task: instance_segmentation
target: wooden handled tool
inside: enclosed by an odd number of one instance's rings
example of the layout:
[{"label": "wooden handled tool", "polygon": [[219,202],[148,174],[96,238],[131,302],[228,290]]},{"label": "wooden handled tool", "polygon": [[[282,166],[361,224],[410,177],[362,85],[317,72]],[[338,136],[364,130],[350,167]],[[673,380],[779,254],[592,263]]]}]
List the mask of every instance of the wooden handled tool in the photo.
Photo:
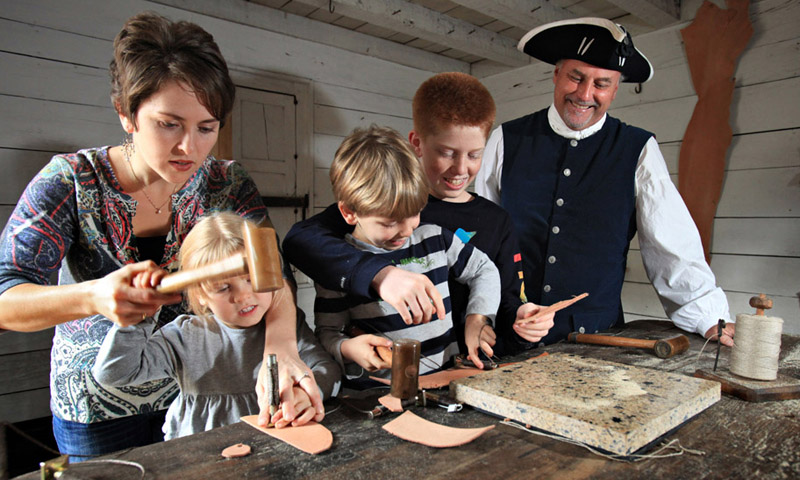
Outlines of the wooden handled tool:
[{"label": "wooden handled tool", "polygon": [[659,358],[669,358],[677,354],[687,351],[690,345],[688,337],[681,334],[658,340],[652,340],[591,334],[582,334],[574,332],[568,335],[568,341],[574,343],[581,343],[601,345],[629,347],[648,349],[653,349]]},{"label": "wooden handled tool", "polygon": [[244,250],[225,259],[195,269],[181,271],[164,277],[157,289],[161,293],[174,293],[185,289],[190,286],[204,282],[229,278],[245,274],[249,274],[253,290],[257,292],[268,292],[282,288],[283,282],[280,259],[278,254],[277,239],[274,229],[267,227],[257,227],[245,222],[243,229]]}]

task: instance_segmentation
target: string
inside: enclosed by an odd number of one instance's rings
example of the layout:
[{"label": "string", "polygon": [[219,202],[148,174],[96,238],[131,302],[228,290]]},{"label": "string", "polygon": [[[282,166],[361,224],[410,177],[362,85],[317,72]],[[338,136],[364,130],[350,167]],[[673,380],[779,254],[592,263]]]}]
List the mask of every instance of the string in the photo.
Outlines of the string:
[{"label": "string", "polygon": [[731,354],[730,371],[735,374],[743,377],[760,380],[773,380],[777,378],[783,320],[779,318],[756,315],[738,314],[736,325],[736,342]]},{"label": "string", "polygon": [[[630,454],[626,455],[606,453],[587,444],[579,441],[537,430],[532,429],[510,420],[503,420],[500,423],[534,434],[556,440],[561,441],[584,448],[594,454],[611,460],[625,462],[637,462],[650,459],[666,458],[683,455],[685,453],[701,456],[706,455],[705,451],[690,449],[682,446],[677,438],[661,445],[658,449],[651,453],[645,454]],[[670,451],[670,453],[661,453],[666,451]]]},{"label": "string", "polygon": [[[11,423],[3,421],[0,425],[10,428],[17,434],[40,448],[54,455],[59,456],[67,455],[71,457],[94,457],[98,455],[75,454],[63,453],[54,449],[32,437]],[[137,462],[118,459],[94,459],[76,463],[71,463],[68,467],[70,470],[82,465],[88,465],[108,463],[129,466],[136,468],[142,473],[140,479],[144,479],[146,472],[144,466]],[[126,453],[130,448],[117,453]]]}]

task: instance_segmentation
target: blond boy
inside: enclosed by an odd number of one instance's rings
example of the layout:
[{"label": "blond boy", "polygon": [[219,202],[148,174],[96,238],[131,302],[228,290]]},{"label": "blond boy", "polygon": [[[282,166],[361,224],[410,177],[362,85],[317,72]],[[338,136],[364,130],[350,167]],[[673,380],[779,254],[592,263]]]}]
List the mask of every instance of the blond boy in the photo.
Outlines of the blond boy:
[{"label": "blond boy", "polygon": [[[426,276],[445,300],[446,313],[443,319],[421,324],[407,324],[396,309],[384,301],[330,290],[318,284],[315,311],[316,332],[323,345],[344,367],[351,386],[360,387],[368,372],[389,368],[374,350],[375,346],[391,346],[391,339],[410,338],[422,341],[421,375],[444,367],[459,350],[449,306],[448,276],[469,286],[471,292],[466,310],[465,341],[476,359],[479,346],[491,356],[489,345],[494,343],[493,321],[499,304],[500,284],[497,269],[485,254],[463,242],[452,233],[436,225],[420,223],[420,213],[427,203],[429,187],[422,166],[407,142],[393,129],[372,126],[368,129],[354,131],[338,149],[330,171],[330,176],[339,212],[346,223],[354,228],[345,240],[356,249],[372,253],[403,270]],[[354,326],[367,334],[351,337],[343,332]]]}]

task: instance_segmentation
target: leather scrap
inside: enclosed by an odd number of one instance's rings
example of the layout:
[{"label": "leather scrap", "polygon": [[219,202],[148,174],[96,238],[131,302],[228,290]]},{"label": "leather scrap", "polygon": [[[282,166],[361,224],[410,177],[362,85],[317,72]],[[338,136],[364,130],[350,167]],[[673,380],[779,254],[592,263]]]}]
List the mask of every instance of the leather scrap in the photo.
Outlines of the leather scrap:
[{"label": "leather scrap", "polygon": [[390,394],[388,394],[383,396],[378,399],[379,403],[387,408],[391,411],[397,413],[401,412],[404,410],[402,406],[402,400]]},{"label": "leather scrap", "polygon": [[313,421],[301,426],[291,426],[279,429],[274,427],[268,428],[264,428],[258,425],[258,415],[251,415],[249,416],[241,417],[241,420],[255,428],[306,453],[313,454],[317,454],[327,450],[331,447],[333,439],[332,433],[325,427]]},{"label": "leather scrap", "polygon": [[588,293],[583,293],[570,299],[564,300],[543,308],[533,315],[516,321],[517,324],[525,324],[534,321],[547,315],[550,313],[554,313],[567,307],[588,296]]},{"label": "leather scrap", "polygon": [[404,440],[436,448],[445,448],[463,445],[472,441],[494,427],[494,425],[478,428],[457,428],[441,425],[424,419],[414,414],[410,411],[406,411],[397,418],[381,427],[388,432]]},{"label": "leather scrap", "polygon": [[234,458],[248,456],[251,452],[251,448],[249,445],[238,443],[239,444],[232,445],[224,449],[221,453],[222,456],[226,458]]}]

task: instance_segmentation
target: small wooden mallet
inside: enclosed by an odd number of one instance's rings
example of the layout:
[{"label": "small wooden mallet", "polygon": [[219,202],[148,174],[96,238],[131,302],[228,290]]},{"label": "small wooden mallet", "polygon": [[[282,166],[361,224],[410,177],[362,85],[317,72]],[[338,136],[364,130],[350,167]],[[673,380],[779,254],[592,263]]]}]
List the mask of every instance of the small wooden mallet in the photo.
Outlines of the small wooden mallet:
[{"label": "small wooden mallet", "polygon": [[607,335],[583,334],[573,332],[568,335],[568,341],[574,343],[582,343],[613,346],[630,347],[648,349],[654,350],[657,357],[662,358],[669,358],[677,354],[687,351],[690,345],[689,339],[685,335],[679,334],[666,338],[658,340],[654,340],[620,337]]},{"label": "small wooden mallet", "polygon": [[268,227],[256,227],[245,222],[243,230],[244,249],[228,258],[190,270],[180,271],[164,277],[157,288],[160,293],[173,293],[181,291],[190,286],[209,281],[220,280],[245,274],[249,274],[254,292],[266,292],[278,290],[284,286],[275,230]]}]

